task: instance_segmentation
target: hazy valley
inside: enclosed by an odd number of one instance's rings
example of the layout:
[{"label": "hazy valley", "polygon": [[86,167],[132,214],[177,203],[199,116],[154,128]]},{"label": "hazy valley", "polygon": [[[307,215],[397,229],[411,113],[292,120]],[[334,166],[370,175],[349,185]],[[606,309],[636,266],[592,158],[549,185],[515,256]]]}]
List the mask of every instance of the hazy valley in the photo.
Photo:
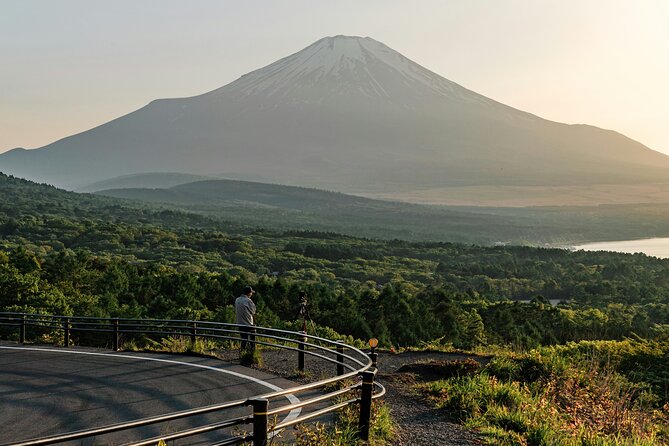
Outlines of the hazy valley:
[{"label": "hazy valley", "polygon": [[[205,180],[164,188],[121,188],[97,191],[96,194],[136,200],[218,218],[225,221],[254,226],[279,229],[328,231],[373,238],[424,241],[453,241],[483,244],[522,244],[564,246],[589,241],[669,236],[669,205],[649,204],[535,207],[431,206],[372,199],[315,189],[231,180]],[[125,185],[127,180],[121,179],[106,185]],[[132,179],[141,182],[141,175]]]}]

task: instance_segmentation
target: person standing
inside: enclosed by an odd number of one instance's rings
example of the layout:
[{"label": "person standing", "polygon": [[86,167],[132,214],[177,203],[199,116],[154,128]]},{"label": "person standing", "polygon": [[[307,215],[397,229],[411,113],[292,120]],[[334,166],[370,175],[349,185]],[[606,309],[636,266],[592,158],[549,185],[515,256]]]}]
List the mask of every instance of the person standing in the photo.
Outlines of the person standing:
[{"label": "person standing", "polygon": [[235,300],[236,322],[239,326],[241,342],[241,351],[248,350],[253,351],[255,348],[255,337],[253,334],[255,331],[255,319],[256,307],[251,298],[255,292],[251,286],[245,286],[241,295]]}]

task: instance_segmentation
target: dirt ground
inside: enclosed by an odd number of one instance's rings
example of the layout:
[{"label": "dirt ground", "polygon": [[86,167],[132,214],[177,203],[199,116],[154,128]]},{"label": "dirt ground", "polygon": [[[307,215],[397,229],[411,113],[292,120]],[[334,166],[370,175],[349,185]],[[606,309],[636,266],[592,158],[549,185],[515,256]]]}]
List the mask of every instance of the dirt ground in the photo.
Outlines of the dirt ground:
[{"label": "dirt ground", "polygon": [[[447,413],[432,406],[413,389],[417,382],[433,379],[428,368],[414,365],[432,361],[452,361],[473,358],[485,364],[486,358],[439,352],[407,352],[396,354],[379,352],[377,380],[386,387],[387,391],[384,401],[389,406],[396,429],[396,435],[393,446],[473,446],[482,444],[480,437],[476,432],[465,428],[450,421]],[[300,382],[306,382],[334,375],[335,365],[306,355],[305,367],[306,375],[296,373],[297,353],[275,350],[262,351],[263,361],[263,370]],[[223,352],[223,359],[237,360],[238,352]]]}]

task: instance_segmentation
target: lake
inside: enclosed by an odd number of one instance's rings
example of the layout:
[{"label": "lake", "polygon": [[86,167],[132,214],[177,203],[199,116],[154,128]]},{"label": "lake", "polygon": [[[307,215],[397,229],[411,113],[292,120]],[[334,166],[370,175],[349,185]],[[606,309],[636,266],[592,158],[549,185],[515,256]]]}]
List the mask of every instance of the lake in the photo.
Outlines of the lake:
[{"label": "lake", "polygon": [[607,251],[611,251],[625,253],[636,253],[640,252],[652,256],[663,258],[669,258],[669,238],[652,238],[648,239],[632,240],[589,243],[572,247],[577,250],[598,251],[602,250]]}]

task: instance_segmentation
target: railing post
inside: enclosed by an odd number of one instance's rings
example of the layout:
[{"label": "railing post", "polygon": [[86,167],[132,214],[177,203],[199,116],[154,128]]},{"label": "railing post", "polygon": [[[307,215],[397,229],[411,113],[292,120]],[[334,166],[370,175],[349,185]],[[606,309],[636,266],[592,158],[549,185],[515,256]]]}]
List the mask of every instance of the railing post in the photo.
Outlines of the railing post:
[{"label": "railing post", "polygon": [[119,339],[120,335],[119,328],[119,319],[116,318],[112,320],[113,324],[113,351],[118,351],[119,349]]},{"label": "railing post", "polygon": [[337,365],[337,376],[340,376],[344,374],[344,356],[343,358],[344,346],[343,341],[339,340],[340,341],[337,341],[336,349],[337,353],[336,357]]},{"label": "railing post", "polygon": [[372,367],[375,369],[377,369],[378,353],[374,352],[370,352],[369,356],[372,362]]},{"label": "railing post", "polygon": [[70,343],[70,320],[69,318],[65,318],[63,323],[64,337],[64,347],[68,347]]},{"label": "railing post", "polygon": [[194,321],[192,322],[191,323],[190,335],[191,343],[194,345],[196,341],[197,331],[197,323]]},{"label": "railing post", "polygon": [[269,403],[267,399],[255,399],[250,401],[253,408],[253,446],[266,446],[267,444],[268,412]]},{"label": "railing post", "polygon": [[19,342],[24,345],[26,338],[26,316],[25,314],[21,314],[20,330],[19,337]]},{"label": "railing post", "polygon": [[302,335],[300,339],[302,342],[298,344],[298,371],[303,372],[305,368],[305,354],[304,352],[305,348],[305,344],[304,344],[307,340],[306,336],[306,332],[302,331],[298,332]]},{"label": "railing post", "polygon": [[372,400],[374,384],[374,379],[377,371],[369,371],[369,370],[362,373],[362,383],[360,407],[359,426],[359,436],[361,440],[367,442],[369,439],[369,435],[371,415]]}]

